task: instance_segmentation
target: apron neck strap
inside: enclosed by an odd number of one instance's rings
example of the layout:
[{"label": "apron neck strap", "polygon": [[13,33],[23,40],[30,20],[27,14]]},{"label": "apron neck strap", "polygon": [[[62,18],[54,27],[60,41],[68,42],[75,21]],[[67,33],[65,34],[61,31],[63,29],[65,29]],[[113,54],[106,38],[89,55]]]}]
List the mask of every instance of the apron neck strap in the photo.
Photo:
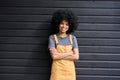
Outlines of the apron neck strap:
[{"label": "apron neck strap", "polygon": [[58,44],[58,40],[56,34],[54,34],[55,43]]},{"label": "apron neck strap", "polygon": [[72,44],[73,44],[72,37],[71,33],[69,36],[70,42]]}]

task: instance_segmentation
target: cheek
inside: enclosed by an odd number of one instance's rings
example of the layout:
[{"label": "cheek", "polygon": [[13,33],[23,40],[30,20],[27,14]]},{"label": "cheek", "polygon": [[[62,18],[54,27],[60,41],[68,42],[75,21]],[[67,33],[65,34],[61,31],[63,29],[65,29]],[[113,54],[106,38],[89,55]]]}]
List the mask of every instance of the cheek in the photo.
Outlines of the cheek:
[{"label": "cheek", "polygon": [[61,25],[59,25],[59,30],[61,27]]},{"label": "cheek", "polygon": [[67,26],[67,29],[69,29],[69,26]]}]

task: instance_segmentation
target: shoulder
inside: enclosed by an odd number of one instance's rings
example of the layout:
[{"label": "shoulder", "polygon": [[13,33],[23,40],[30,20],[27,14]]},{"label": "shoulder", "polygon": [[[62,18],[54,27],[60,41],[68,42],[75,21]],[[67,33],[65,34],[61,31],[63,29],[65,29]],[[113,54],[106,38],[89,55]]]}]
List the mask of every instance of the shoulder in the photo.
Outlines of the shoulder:
[{"label": "shoulder", "polygon": [[50,34],[49,39],[53,39],[54,37],[55,36],[51,35]]},{"label": "shoulder", "polygon": [[77,38],[76,37],[73,33],[72,35],[71,33],[72,37],[73,40]]},{"label": "shoulder", "polygon": [[49,39],[50,41],[54,41],[54,35],[49,35]]}]

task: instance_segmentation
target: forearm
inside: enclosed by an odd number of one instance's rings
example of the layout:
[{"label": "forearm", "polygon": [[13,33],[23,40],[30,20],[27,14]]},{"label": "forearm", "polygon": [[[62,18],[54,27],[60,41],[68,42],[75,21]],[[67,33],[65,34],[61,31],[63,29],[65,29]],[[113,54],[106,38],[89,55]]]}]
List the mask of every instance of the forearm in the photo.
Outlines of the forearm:
[{"label": "forearm", "polygon": [[59,53],[56,49],[52,48],[51,47],[50,51],[52,59],[62,59],[68,56],[70,56],[74,53],[72,51],[63,53]]},{"label": "forearm", "polygon": [[50,51],[52,59],[58,59],[71,60],[78,60],[79,58],[79,52],[78,48],[72,50],[68,52],[63,53],[59,53],[55,48],[51,48]]},{"label": "forearm", "polygon": [[79,58],[79,52],[78,48],[76,48],[72,50],[73,54],[71,56],[67,56],[62,59],[71,60],[78,60]]},{"label": "forearm", "polygon": [[72,56],[71,53],[67,52],[65,53],[56,53],[52,54],[52,58],[55,59],[64,59],[69,56]]},{"label": "forearm", "polygon": [[79,59],[79,55],[73,54],[74,55],[67,56],[62,59],[66,60],[78,60]]}]

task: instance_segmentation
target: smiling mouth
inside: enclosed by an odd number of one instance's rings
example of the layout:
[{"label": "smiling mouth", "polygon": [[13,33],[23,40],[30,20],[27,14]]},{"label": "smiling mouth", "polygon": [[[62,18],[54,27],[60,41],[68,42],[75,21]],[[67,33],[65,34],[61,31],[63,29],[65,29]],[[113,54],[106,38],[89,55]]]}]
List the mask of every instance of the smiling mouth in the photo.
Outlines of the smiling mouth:
[{"label": "smiling mouth", "polygon": [[62,29],[64,31],[67,29]]}]

